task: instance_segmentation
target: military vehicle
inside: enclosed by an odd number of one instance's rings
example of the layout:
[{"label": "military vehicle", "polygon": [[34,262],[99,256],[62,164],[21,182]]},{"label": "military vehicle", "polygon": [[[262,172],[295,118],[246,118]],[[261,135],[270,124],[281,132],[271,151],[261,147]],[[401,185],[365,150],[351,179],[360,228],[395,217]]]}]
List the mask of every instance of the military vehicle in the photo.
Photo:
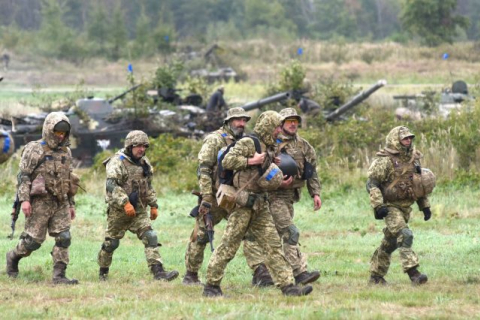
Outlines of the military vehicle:
[{"label": "military vehicle", "polygon": [[434,91],[424,91],[420,94],[406,95],[397,95],[393,96],[394,99],[400,102],[401,106],[396,108],[395,115],[397,119],[406,119],[419,120],[425,117],[438,115],[447,118],[451,112],[460,110],[464,104],[475,100],[475,98],[469,94],[468,85],[463,80],[454,81],[451,88],[446,88],[441,91],[440,95]]},{"label": "military vehicle", "polygon": [[[146,132],[149,136],[156,137],[164,133],[169,133],[175,136],[201,138],[208,132],[217,128],[222,125],[225,114],[209,114],[203,107],[192,105],[180,105],[174,106],[170,109],[158,109],[155,105],[148,109],[148,114],[139,114],[135,109],[115,108],[113,102],[123,97],[129,92],[135,90],[138,85],[109,100],[91,97],[78,100],[75,106],[64,112],[71,122],[71,147],[73,157],[79,161],[79,165],[87,166],[93,163],[93,158],[97,153],[109,149],[117,149],[123,147],[123,140],[129,131],[138,129]],[[5,128],[9,131],[16,147],[20,147],[30,141],[41,139],[41,134],[43,122],[48,113],[40,113],[20,118],[0,119]],[[302,95],[306,92],[294,91],[287,91],[262,99],[248,103],[242,106],[247,111],[259,109],[267,105],[292,99],[301,104],[306,102],[312,106],[308,110],[312,115],[320,110],[320,106]],[[325,118],[329,121],[336,121],[346,112],[364,100],[375,91],[387,83],[383,79],[367,90],[361,92],[348,102],[334,111],[327,114]]]}]

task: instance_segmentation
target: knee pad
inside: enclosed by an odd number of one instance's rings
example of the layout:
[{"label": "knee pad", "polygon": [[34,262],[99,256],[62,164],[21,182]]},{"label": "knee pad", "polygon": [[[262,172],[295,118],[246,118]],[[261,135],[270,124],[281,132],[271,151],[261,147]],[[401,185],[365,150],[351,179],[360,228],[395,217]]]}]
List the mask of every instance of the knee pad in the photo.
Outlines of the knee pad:
[{"label": "knee pad", "polygon": [[399,247],[410,248],[412,248],[411,247],[413,243],[413,234],[411,230],[407,228],[405,228],[400,231],[401,242],[399,242]]},{"label": "knee pad", "polygon": [[289,237],[287,241],[289,245],[297,245],[299,240],[300,233],[298,229],[295,225],[294,226],[293,224],[288,227]]},{"label": "knee pad", "polygon": [[69,229],[58,234],[55,238],[55,244],[57,247],[68,248],[71,244],[71,237]]},{"label": "knee pad", "polygon": [[156,248],[158,245],[158,241],[156,232],[153,230],[146,230],[142,235],[141,239],[145,247],[149,247]]},{"label": "knee pad", "polygon": [[22,235],[22,240],[24,244],[25,249],[31,252],[37,250],[41,247],[41,243],[36,242],[30,235],[26,234],[27,235]]},{"label": "knee pad", "polygon": [[103,244],[102,245],[102,249],[107,252],[110,253],[112,253],[119,247],[120,241],[121,240],[117,239],[106,238]]}]

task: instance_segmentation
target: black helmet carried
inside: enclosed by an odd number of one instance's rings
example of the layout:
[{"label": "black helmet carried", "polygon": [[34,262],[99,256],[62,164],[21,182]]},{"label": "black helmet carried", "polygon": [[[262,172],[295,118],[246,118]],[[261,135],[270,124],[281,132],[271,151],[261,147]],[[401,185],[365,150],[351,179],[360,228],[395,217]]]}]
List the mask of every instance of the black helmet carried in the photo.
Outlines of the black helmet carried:
[{"label": "black helmet carried", "polygon": [[280,163],[279,167],[283,174],[283,175],[292,176],[296,176],[298,173],[298,168],[297,164],[293,158],[288,154],[284,152],[279,153]]},{"label": "black helmet carried", "polygon": [[59,122],[54,126],[54,131],[59,131],[66,132],[70,131],[70,124],[67,122],[63,120]]}]

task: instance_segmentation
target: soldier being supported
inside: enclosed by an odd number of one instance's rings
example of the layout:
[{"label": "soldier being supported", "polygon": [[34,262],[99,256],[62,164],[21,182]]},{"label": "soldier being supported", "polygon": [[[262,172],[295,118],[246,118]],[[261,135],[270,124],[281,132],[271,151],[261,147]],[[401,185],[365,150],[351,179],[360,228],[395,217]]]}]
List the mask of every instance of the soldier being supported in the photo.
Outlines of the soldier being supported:
[{"label": "soldier being supported", "polygon": [[71,243],[70,224],[75,217],[74,198],[77,189],[72,182],[73,178],[71,162],[71,150],[67,147],[69,143],[70,124],[68,119],[63,113],[53,112],[46,117],[43,127],[42,140],[28,143],[25,147],[20,164],[20,172],[18,176],[18,198],[21,203],[21,208],[25,216],[25,228],[15,249],[7,253],[7,274],[11,277],[17,277],[19,272],[18,266],[20,259],[29,256],[33,251],[38,250],[45,240],[47,231],[49,235],[55,238],[55,244],[51,253],[53,261],[53,283],[58,284],[77,284],[78,280],[66,278],[65,274],[69,259],[69,247]]},{"label": "soldier being supported", "polygon": [[[290,171],[289,175],[292,177],[292,182],[284,187],[269,192],[269,196],[270,210],[277,230],[282,240],[284,253],[287,260],[292,268],[296,284],[306,284],[316,281],[321,274],[317,271],[309,272],[307,269],[307,260],[304,254],[300,251],[299,244],[300,231],[293,222],[294,214],[293,203],[299,201],[302,187],[307,184],[308,191],[313,200],[314,210],[319,210],[321,207],[321,202],[320,193],[321,187],[316,170],[316,154],[314,148],[304,139],[299,136],[297,132],[301,119],[293,107],[281,110],[280,114],[283,118],[282,127],[282,131],[278,137],[279,146],[277,156],[281,159],[285,159],[278,165],[285,175]],[[252,260],[256,260],[256,263],[263,262],[264,254],[255,248],[247,248],[255,254]],[[290,160],[294,161],[292,170],[286,166],[290,164],[285,160]],[[289,155],[289,159],[281,156],[285,155]]]},{"label": "soldier being supported", "polygon": [[[235,141],[243,137],[245,126],[251,117],[240,107],[228,109],[227,116],[224,120],[224,124],[221,128],[207,136],[198,155],[198,178],[200,190],[202,198],[200,206],[210,208],[210,212],[212,216],[213,227],[220,222],[228,217],[228,211],[223,208],[219,207],[215,197],[218,188],[217,159],[220,150],[231,144]],[[198,271],[201,267],[203,262],[205,249],[209,239],[203,213],[200,213],[196,218],[195,228],[192,232],[185,255],[185,263],[187,271],[183,281],[184,284],[201,284],[198,275]],[[244,252],[250,266],[255,269],[255,274],[259,274],[253,281],[255,285],[273,285],[273,282],[264,266],[249,260],[253,253]],[[244,248],[252,248],[261,251],[255,243],[250,241],[250,237],[246,237]]]},{"label": "soldier being supported", "polygon": [[428,279],[426,275],[420,273],[417,269],[419,265],[418,257],[412,249],[413,239],[413,234],[408,225],[412,210],[411,205],[416,201],[420,210],[424,212],[424,221],[429,220],[431,216],[430,205],[427,196],[433,189],[435,183],[433,174],[427,169],[422,169],[420,163],[421,153],[413,148],[413,140],[415,136],[406,127],[400,126],[391,130],[386,139],[386,148],[380,151],[368,170],[367,192],[369,192],[371,205],[374,209],[375,219],[384,220],[387,227],[383,229],[384,237],[380,245],[376,250],[371,259],[370,276],[370,284],[386,284],[384,277],[387,273],[390,265],[391,255],[395,250],[399,250],[403,271],[408,274],[413,284],[424,284]]},{"label": "soldier being supported", "polygon": [[283,294],[293,296],[307,295],[313,290],[310,285],[303,288],[295,286],[291,268],[283,254],[281,241],[275,227],[268,205],[268,191],[280,187],[283,181],[283,174],[274,163],[274,149],[277,136],[281,129],[281,117],[276,111],[266,111],[260,115],[254,129],[260,143],[261,153],[256,152],[255,140],[249,137],[241,139],[234,146],[225,156],[221,165],[228,170],[234,170],[233,184],[239,194],[241,192],[247,195],[240,200],[229,216],[226,228],[220,243],[210,259],[207,271],[207,280],[203,294],[209,297],[221,296],[223,294],[220,286],[226,266],[234,257],[247,231],[251,233],[262,249],[265,254],[265,263],[271,274],[276,285],[281,288]]},{"label": "soldier being supported", "polygon": [[[171,281],[179,275],[177,271],[165,272],[158,249],[157,233],[152,229],[150,220],[155,220],[158,215],[157,195],[151,185],[153,169],[144,153],[149,146],[148,136],[143,131],[131,131],[125,139],[125,148],[120,150],[111,158],[105,161],[107,174],[106,187],[106,200],[108,204],[107,215],[107,227],[104,241],[98,255],[99,272],[100,280],[106,280],[112,260],[113,253],[118,247],[127,230],[136,234],[145,246],[145,254],[148,265],[155,279]],[[151,207],[149,216],[147,212],[147,206]]]}]

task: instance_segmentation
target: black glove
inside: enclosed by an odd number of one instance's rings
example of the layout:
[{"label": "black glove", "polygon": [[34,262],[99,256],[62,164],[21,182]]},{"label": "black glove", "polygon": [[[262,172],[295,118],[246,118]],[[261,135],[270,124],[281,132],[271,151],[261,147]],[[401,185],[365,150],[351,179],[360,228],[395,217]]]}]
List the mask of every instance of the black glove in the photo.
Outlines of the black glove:
[{"label": "black glove", "polygon": [[374,212],[375,219],[380,220],[384,219],[388,214],[389,212],[388,208],[384,206],[380,206],[376,208]]},{"label": "black glove", "polygon": [[429,207],[427,207],[422,210],[424,214],[424,220],[427,221],[431,218],[431,211]]}]

